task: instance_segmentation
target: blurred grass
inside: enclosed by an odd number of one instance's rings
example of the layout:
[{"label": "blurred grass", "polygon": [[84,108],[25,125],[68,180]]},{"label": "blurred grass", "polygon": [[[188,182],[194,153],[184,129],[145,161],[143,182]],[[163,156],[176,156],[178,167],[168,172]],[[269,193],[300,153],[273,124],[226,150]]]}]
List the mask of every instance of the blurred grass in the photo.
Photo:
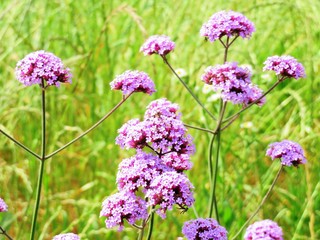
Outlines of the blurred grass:
[{"label": "blurred grass", "polygon": [[[308,165],[295,169],[288,168],[281,176],[272,195],[259,213],[255,220],[268,218],[276,220],[285,232],[285,239],[320,239],[319,157],[320,129],[320,99],[319,95],[320,39],[320,2],[312,0],[280,1],[221,1],[159,1],[137,0],[115,1],[29,0],[13,1],[5,0],[0,2],[0,126],[36,152],[40,152],[40,90],[36,87],[24,88],[14,77],[15,64],[28,53],[41,49],[49,51],[60,57],[73,73],[73,84],[47,90],[48,152],[52,152],[89,127],[115,105],[121,98],[120,93],[110,91],[109,82],[117,75],[128,69],[137,69],[147,72],[156,83],[157,93],[151,97],[141,94],[136,94],[98,129],[46,162],[38,231],[38,239],[50,239],[57,234],[71,231],[79,233],[83,239],[134,239],[137,232],[129,227],[122,232],[105,229],[103,218],[99,218],[100,205],[104,198],[116,191],[115,179],[118,165],[121,159],[132,155],[132,151],[121,151],[114,143],[117,129],[125,122],[134,117],[142,117],[146,106],[152,100],[163,97],[180,104],[184,122],[189,124],[214,128],[213,124],[173,76],[158,56],[144,57],[138,50],[148,35],[159,34],[169,35],[176,43],[176,50],[168,57],[174,68],[184,68],[188,73],[187,82],[209,109],[216,113],[217,103],[206,101],[211,96],[202,92],[203,84],[200,77],[205,67],[223,62],[223,50],[218,43],[205,43],[199,35],[200,26],[214,13],[227,8],[241,12],[255,23],[256,31],[250,40],[238,40],[231,48],[228,60],[251,65],[254,71],[253,81],[265,90],[273,84],[274,76],[262,72],[263,63],[268,56],[287,54],[294,56],[306,67],[307,79],[285,81],[267,97],[267,104],[261,108],[255,107],[249,110],[227,130],[222,134],[222,152],[217,191],[222,224],[233,235],[255,208],[267,186],[272,180],[279,165],[264,156],[269,143],[287,138],[299,142],[305,149],[308,161]],[[32,156],[22,151],[4,137],[0,135],[0,196],[8,203],[10,211],[2,215],[1,223],[15,239],[28,239],[30,228],[38,163]],[[197,151],[193,158],[194,167],[188,174],[195,187],[196,209],[201,217],[207,216],[209,189],[207,170],[207,146],[210,138],[206,134],[190,129],[190,133],[194,137]],[[183,222],[195,217],[191,208],[186,214],[182,215],[176,210],[169,213],[166,220],[155,219],[154,239],[176,239],[181,233]],[[242,122],[252,122],[252,128],[239,127]],[[227,110],[230,115],[238,108],[229,106]]]}]

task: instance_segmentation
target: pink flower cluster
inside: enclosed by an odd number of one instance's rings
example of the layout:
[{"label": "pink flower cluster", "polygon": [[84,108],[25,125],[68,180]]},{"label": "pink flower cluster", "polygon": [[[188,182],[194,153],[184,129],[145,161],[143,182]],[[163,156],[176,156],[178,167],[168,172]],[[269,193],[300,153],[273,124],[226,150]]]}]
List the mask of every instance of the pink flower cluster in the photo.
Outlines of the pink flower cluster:
[{"label": "pink flower cluster", "polygon": [[128,70],[123,73],[119,75],[110,83],[111,89],[116,90],[121,90],[124,95],[128,95],[134,92],[142,92],[151,95],[155,92],[155,87],[154,83],[148,75],[144,72],[138,71],[137,70],[131,71],[133,70]]},{"label": "pink flower cluster", "polygon": [[222,65],[210,66],[206,68],[204,73],[201,78],[206,84],[212,85],[214,90],[221,92],[221,96],[224,101],[229,101],[235,104],[239,104],[248,105],[258,100],[257,105],[262,106],[265,102],[265,98],[259,99],[263,94],[261,89],[251,83],[251,74],[249,69],[239,67],[236,62],[229,62]]},{"label": "pink flower cluster", "polygon": [[[118,193],[109,197],[104,201],[102,210],[100,215],[107,217],[106,224],[108,228],[120,225],[119,231],[123,229],[123,221],[126,220],[132,225],[138,219],[147,219],[147,207],[155,208],[157,214],[164,218],[166,217],[166,211],[172,209],[174,204],[185,210],[193,204],[194,200],[192,191],[193,186],[183,171],[190,169],[193,165],[190,161],[190,156],[194,151],[194,147],[191,136],[187,135],[187,130],[182,123],[178,105],[172,103],[165,99],[161,99],[151,102],[148,106],[144,116],[144,120],[140,122],[139,119],[132,119],[120,128],[116,143],[125,148],[135,148],[137,152],[133,157],[125,159],[120,163],[117,177]],[[126,204],[129,198],[139,202],[139,204]],[[144,193],[146,201],[137,198]],[[143,150],[146,148],[150,149],[154,152],[148,153]]]},{"label": "pink flower cluster", "polygon": [[60,58],[59,58],[52,53],[41,50],[29,54],[24,58],[17,63],[16,70],[16,76],[19,81],[25,85],[28,86],[36,84],[41,84],[43,79],[48,86],[53,86],[59,87],[61,83],[71,83],[72,76],[69,69],[65,68]]},{"label": "pink flower cluster", "polygon": [[4,212],[8,211],[8,207],[4,200],[1,198],[0,199],[0,212]]},{"label": "pink flower cluster", "polygon": [[294,78],[296,79],[303,78],[306,76],[304,68],[302,64],[297,61],[294,57],[290,56],[271,56],[273,57],[268,57],[266,61],[264,63],[265,65],[263,69],[264,71],[269,70],[273,71],[277,74],[275,75],[281,76],[285,78]]},{"label": "pink flower cluster", "polygon": [[80,237],[77,235],[73,233],[64,233],[66,234],[61,234],[54,236],[55,237],[51,240],[80,240]]},{"label": "pink flower cluster", "polygon": [[304,152],[302,148],[298,143],[288,140],[283,140],[283,141],[270,144],[267,150],[266,155],[271,157],[272,159],[273,160],[277,158],[281,159],[281,164],[285,166],[293,166],[297,167],[301,164],[305,164],[306,162],[306,157],[304,156]]},{"label": "pink flower cluster", "polygon": [[160,56],[164,56],[173,51],[175,47],[175,43],[172,41],[171,41],[169,37],[164,35],[155,35],[150,37],[149,37],[141,47],[139,52],[143,52],[145,56],[146,55],[159,54]]},{"label": "pink flower cluster", "polygon": [[232,11],[220,11],[211,16],[208,22],[207,22],[201,27],[200,34],[205,37],[212,42],[225,36],[231,37],[234,36],[239,36],[243,38],[251,38],[252,33],[256,30],[252,22],[248,20],[245,16],[240,13]]},{"label": "pink flower cluster", "polygon": [[217,221],[215,219],[209,218],[205,219],[201,218],[197,218],[199,219],[192,220],[185,222],[183,227],[182,232],[188,240],[227,240],[227,232],[225,228],[219,225]]},{"label": "pink flower cluster", "polygon": [[248,227],[245,234],[244,239],[247,240],[283,240],[283,235],[281,227],[278,226],[276,222],[266,219],[268,220],[264,220],[256,222]]}]

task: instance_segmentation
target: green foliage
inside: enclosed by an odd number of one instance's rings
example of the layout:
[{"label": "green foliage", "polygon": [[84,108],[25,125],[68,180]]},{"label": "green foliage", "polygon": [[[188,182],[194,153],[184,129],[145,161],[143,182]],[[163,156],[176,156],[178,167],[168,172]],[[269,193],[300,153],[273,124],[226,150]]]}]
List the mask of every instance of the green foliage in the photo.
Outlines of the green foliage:
[{"label": "green foliage", "polygon": [[[118,165],[123,158],[130,156],[130,152],[121,150],[114,143],[118,128],[125,122],[134,117],[142,118],[146,105],[155,98],[165,97],[181,106],[183,121],[189,124],[214,129],[214,125],[192,98],[166,67],[159,56],[144,57],[139,48],[147,37],[154,34],[166,34],[176,42],[176,50],[168,56],[174,68],[183,68],[188,72],[187,83],[212,112],[216,112],[217,102],[205,101],[211,96],[202,92],[203,84],[199,79],[205,67],[223,62],[223,48],[217,43],[212,44],[204,41],[199,34],[200,27],[213,13],[227,8],[241,12],[254,22],[257,30],[249,40],[238,39],[230,49],[229,60],[251,65],[254,71],[253,81],[263,89],[269,88],[275,80],[274,75],[261,72],[263,63],[268,56],[288,54],[298,59],[306,68],[307,78],[298,81],[290,80],[284,82],[267,97],[267,104],[261,108],[254,107],[243,114],[222,136],[222,150],[217,187],[217,198],[221,216],[221,225],[225,226],[231,235],[235,233],[254,210],[277,171],[277,163],[273,163],[264,154],[270,142],[288,139],[301,143],[306,152],[308,164],[297,169],[288,168],[280,178],[273,193],[255,219],[269,218],[278,222],[285,232],[285,239],[320,239],[319,158],[318,147],[320,143],[320,99],[319,95],[320,41],[320,2],[311,0],[281,1],[262,0],[248,1],[207,1],[203,3],[189,0],[169,1],[130,0],[122,1],[22,0],[0,1],[0,127],[39,154],[41,141],[41,90],[36,86],[25,88],[15,79],[14,70],[16,63],[28,53],[42,49],[49,51],[60,57],[73,73],[73,84],[62,86],[58,89],[51,87],[47,92],[48,153],[57,149],[87,129],[121,100],[121,94],[110,90],[109,83],[114,77],[128,69],[135,69],[147,72],[155,82],[157,91],[152,97],[142,94],[135,94],[109,119],[87,136],[46,162],[43,190],[37,226],[39,239],[51,239],[54,235],[64,232],[77,232],[84,239],[136,239],[136,230],[128,227],[121,233],[105,228],[103,219],[99,215],[103,199],[116,191],[115,179]],[[9,204],[9,212],[3,214],[0,223],[14,239],[28,239],[35,197],[36,177],[39,165],[34,157],[19,148],[0,134],[0,196]],[[210,187],[208,180],[207,163],[209,136],[205,133],[190,129],[198,150],[193,157],[194,168],[187,173],[195,186],[195,208],[201,217],[206,217]],[[156,216],[153,236],[157,239],[176,239],[181,233],[183,222],[196,217],[192,208],[182,216],[177,209],[169,213],[165,222]],[[238,108],[229,106],[226,115],[232,115]],[[240,123],[252,123],[252,127],[247,128]]]}]

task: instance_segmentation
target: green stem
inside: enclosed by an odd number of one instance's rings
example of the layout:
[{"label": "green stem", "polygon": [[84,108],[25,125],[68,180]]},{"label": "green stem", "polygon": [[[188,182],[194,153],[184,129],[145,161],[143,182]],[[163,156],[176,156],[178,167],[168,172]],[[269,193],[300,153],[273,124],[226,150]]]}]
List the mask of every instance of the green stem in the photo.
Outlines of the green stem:
[{"label": "green stem", "polygon": [[187,124],[184,123],[184,127],[185,126],[188,128],[190,128],[205,132],[212,133],[210,134],[215,134],[214,131],[213,131],[209,129],[199,127],[195,126],[194,126]]},{"label": "green stem", "polygon": [[97,122],[84,132],[80,135],[63,146],[57,150],[46,156],[45,155],[45,160],[50,158],[52,157],[72,144],[83,137],[89,133],[97,127],[112,114],[131,96],[131,94],[127,95],[129,96],[124,96],[122,100],[112,109],[104,116]]},{"label": "green stem", "polygon": [[1,230],[0,234],[1,234],[5,236],[10,240],[13,240],[6,232],[0,225],[0,232]]},{"label": "green stem", "polygon": [[35,153],[27,147],[18,141],[2,130],[0,128],[0,133],[1,133],[6,136],[6,137],[12,141],[20,147],[26,151],[34,156],[38,159],[41,160],[41,157],[37,154]]},{"label": "green stem", "polygon": [[233,238],[230,240],[233,240],[237,238],[240,233],[241,235],[242,230],[246,227],[246,225],[250,223],[250,221],[254,218],[261,208],[267,199],[275,185],[276,182],[279,177],[281,172],[283,168],[283,165],[281,165],[280,169],[278,171],[276,176],[271,185],[269,189],[265,195],[255,211],[243,225]]},{"label": "green stem", "polygon": [[191,95],[202,108],[203,110],[209,114],[212,119],[216,120],[216,119],[213,115],[201,102],[197,97],[187,85],[179,76],[170,64],[165,56],[161,56],[163,59],[165,63],[170,69],[183,85],[188,91]]},{"label": "green stem", "polygon": [[45,113],[46,109],[45,100],[45,91],[44,80],[42,80],[41,88],[42,92],[42,143],[41,156],[40,167],[38,177],[37,187],[36,198],[35,206],[32,220],[32,224],[31,231],[30,240],[33,240],[34,238],[37,220],[37,218],[40,202],[41,195],[41,191],[43,176],[45,159],[46,143],[46,120]]},{"label": "green stem", "polygon": [[208,163],[209,175],[210,179],[210,183],[212,183],[213,179],[213,161],[212,157],[213,153],[213,145],[216,135],[217,134],[213,134],[211,138],[209,146]]},{"label": "green stem", "polygon": [[148,233],[147,238],[147,240],[150,240],[152,235],[154,222],[154,212],[152,211],[150,220]]}]

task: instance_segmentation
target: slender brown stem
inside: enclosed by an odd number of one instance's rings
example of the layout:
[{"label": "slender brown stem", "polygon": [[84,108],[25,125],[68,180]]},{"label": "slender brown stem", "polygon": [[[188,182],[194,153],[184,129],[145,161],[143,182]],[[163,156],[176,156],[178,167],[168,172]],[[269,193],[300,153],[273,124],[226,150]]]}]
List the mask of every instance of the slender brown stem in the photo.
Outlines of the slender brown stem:
[{"label": "slender brown stem", "polygon": [[254,218],[261,208],[269,196],[271,192],[274,187],[276,182],[279,177],[282,170],[283,170],[283,166],[282,164],[278,171],[276,176],[271,185],[269,189],[263,198],[261,202],[258,206],[256,210],[254,212],[249,218],[242,226],[238,232],[236,234],[231,240],[233,240],[237,238],[240,233],[241,235],[242,230],[246,227],[246,225],[250,223],[250,221]]},{"label": "slender brown stem", "polygon": [[4,235],[6,237],[10,240],[13,240],[6,232],[0,225],[0,232],[1,230],[0,234]]},{"label": "slender brown stem", "polygon": [[80,135],[63,146],[57,150],[53,152],[45,157],[45,160],[50,158],[66,148],[89,133],[97,127],[112,114],[132,95],[130,93],[128,96],[124,96],[122,100],[111,110],[97,122],[84,132]]}]

